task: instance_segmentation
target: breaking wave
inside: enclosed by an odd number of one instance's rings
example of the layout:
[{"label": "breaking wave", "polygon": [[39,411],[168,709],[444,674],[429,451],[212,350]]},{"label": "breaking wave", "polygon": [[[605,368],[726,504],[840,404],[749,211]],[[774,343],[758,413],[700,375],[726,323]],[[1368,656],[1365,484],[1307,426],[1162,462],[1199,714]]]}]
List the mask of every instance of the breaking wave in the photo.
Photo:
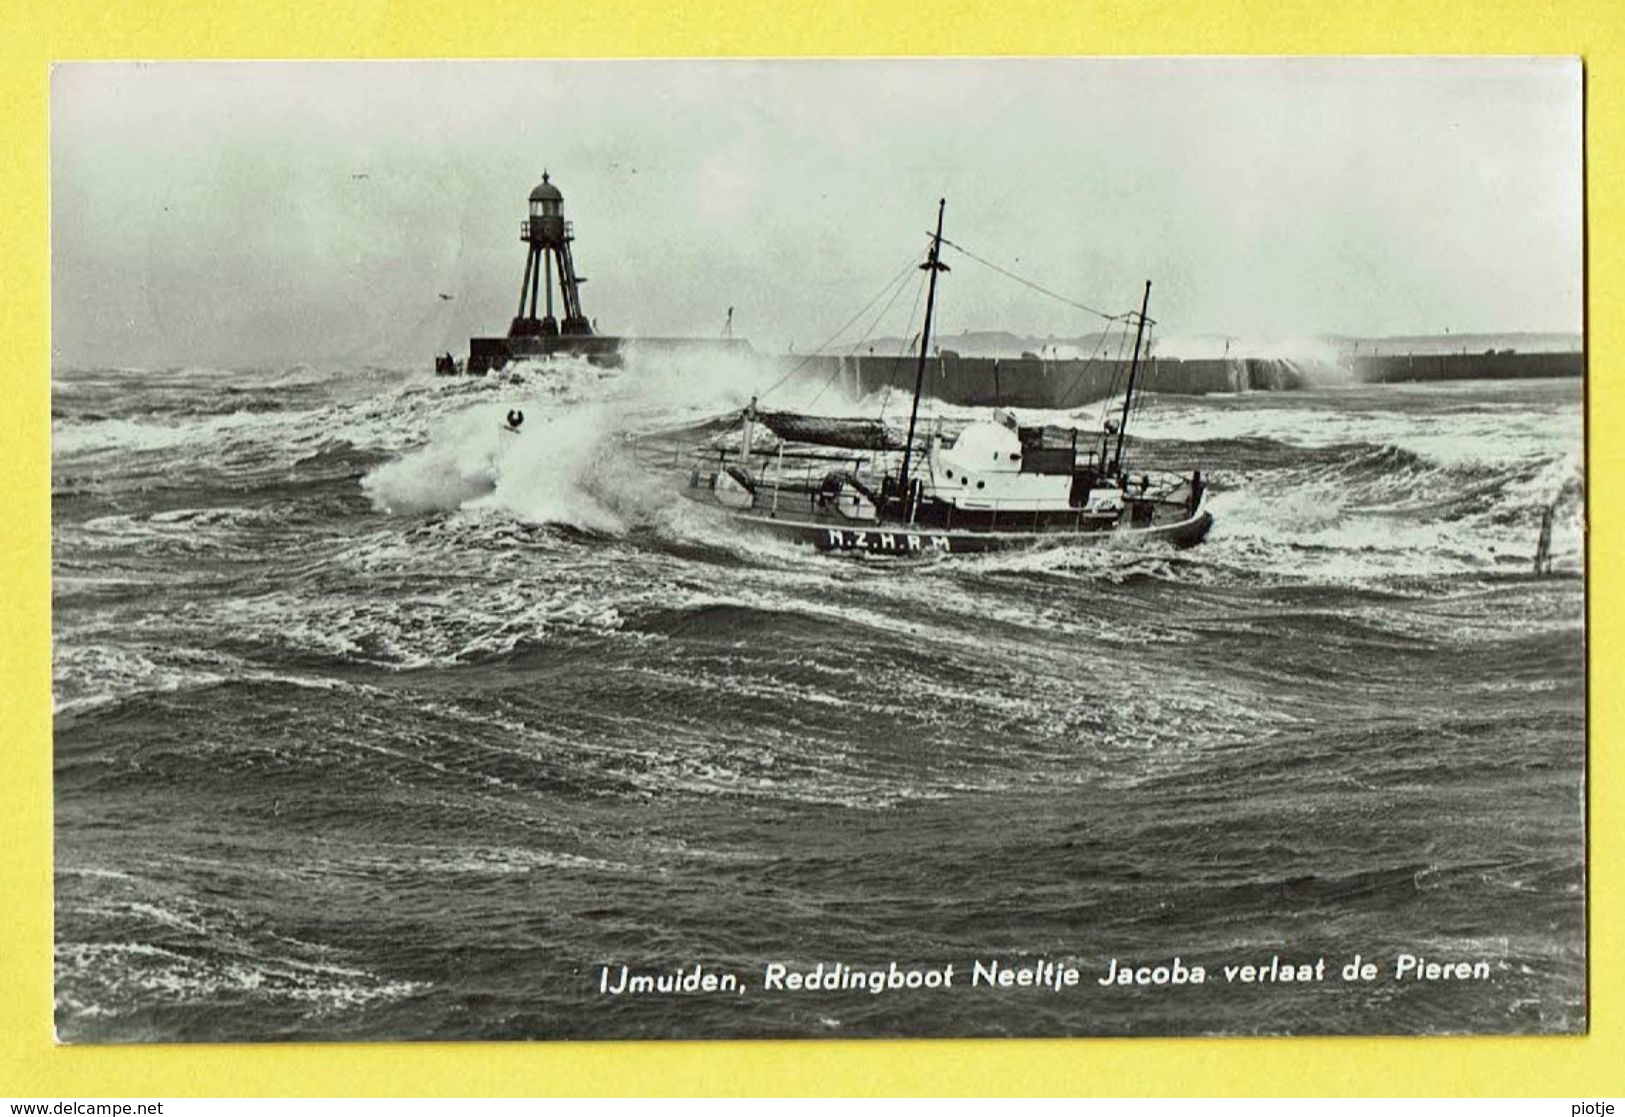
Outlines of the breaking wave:
[{"label": "breaking wave", "polygon": [[[1237,955],[1278,949],[1283,897],[1326,907],[1338,941],[1431,951],[1440,923],[1467,926],[1492,909],[1551,980],[1511,975],[1488,996],[1443,1007],[1435,989],[1374,1008],[1357,997],[1275,1001],[1268,1026],[1286,1031],[1459,1027],[1555,1030],[1584,1021],[1580,830],[1558,826],[1581,778],[1583,600],[1575,577],[1526,578],[1543,514],[1552,513],[1558,571],[1581,572],[1580,397],[1573,384],[1357,388],[1149,400],[1131,451],[1146,470],[1205,472],[1218,525],[1200,548],[1069,547],[891,563],[821,557],[680,499],[684,459],[652,464],[633,440],[720,434],[764,383],[753,368],[639,355],[617,372],[570,360],[457,380],[382,369],[60,373],[53,403],[58,1025],[65,1039],[508,1037],[623,1033],[629,1018],[589,1007],[578,978],[616,936],[722,959],[800,951],[831,958],[1119,943],[1174,954],[1196,939]],[[770,997],[640,1010],[649,1035],[796,1031]],[[988,1029],[1146,1032],[1148,1001],[1109,995],[1045,1020],[988,1002]],[[856,401],[793,383],[772,404],[839,414],[903,413],[899,392]],[[912,1007],[889,1022],[843,1012],[847,1032],[930,1027]],[[1416,853],[1448,815],[1449,837],[1418,884]],[[1091,409],[1021,413],[1023,422],[1098,422]],[[1259,1015],[1215,1006],[1214,1028],[1258,1029]],[[930,406],[925,421],[963,422],[970,410]],[[1545,1006],[1506,1023],[1508,1001]]]}]

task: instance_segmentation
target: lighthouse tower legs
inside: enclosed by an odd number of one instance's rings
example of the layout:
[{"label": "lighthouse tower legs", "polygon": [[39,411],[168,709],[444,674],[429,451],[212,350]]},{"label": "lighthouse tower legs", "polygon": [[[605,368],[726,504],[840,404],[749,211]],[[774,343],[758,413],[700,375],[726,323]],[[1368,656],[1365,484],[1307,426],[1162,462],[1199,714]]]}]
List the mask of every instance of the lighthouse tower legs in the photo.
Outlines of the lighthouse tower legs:
[{"label": "lighthouse tower legs", "polygon": [[505,368],[510,362],[564,356],[580,358],[603,367],[617,367],[623,362],[621,338],[597,334],[581,306],[580,285],[587,280],[577,274],[573,256],[573,231],[563,215],[563,195],[544,172],[541,183],[530,193],[528,215],[521,223],[520,240],[526,245],[525,262],[519,287],[516,312],[504,337],[471,337],[466,371],[474,375]]},{"label": "lighthouse tower legs", "polygon": [[[544,171],[542,183],[533,190],[530,197],[530,215],[521,227],[521,238],[528,246],[525,269],[521,284],[518,310],[509,330],[509,337],[592,336],[591,324],[581,311],[579,285],[586,280],[575,273],[570,247],[574,233],[562,213],[562,195]],[[556,273],[563,307],[563,321],[555,319],[553,311],[553,280]],[[545,313],[539,315],[538,296],[545,283]]]}]

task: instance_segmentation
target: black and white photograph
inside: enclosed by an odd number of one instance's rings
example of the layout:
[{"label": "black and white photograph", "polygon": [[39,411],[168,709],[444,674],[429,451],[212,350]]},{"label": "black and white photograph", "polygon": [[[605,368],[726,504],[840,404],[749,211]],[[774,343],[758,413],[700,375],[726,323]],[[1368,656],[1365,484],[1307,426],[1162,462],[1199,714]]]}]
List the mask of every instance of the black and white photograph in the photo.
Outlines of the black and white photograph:
[{"label": "black and white photograph", "polygon": [[55,1037],[66,1044],[451,1040],[1576,1034],[1587,1031],[1585,233],[1582,63],[1553,56],[62,62],[50,72],[51,470]]}]

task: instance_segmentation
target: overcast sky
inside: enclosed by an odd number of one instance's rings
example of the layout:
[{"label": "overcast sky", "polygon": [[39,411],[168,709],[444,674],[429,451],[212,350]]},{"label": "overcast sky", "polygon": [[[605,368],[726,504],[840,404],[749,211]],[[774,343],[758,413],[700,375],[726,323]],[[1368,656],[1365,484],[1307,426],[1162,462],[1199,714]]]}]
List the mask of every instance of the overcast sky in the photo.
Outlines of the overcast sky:
[{"label": "overcast sky", "polygon": [[[938,196],[948,197],[947,237],[1083,302],[1126,310],[1149,277],[1163,334],[1282,336],[1581,329],[1582,260],[1581,102],[1579,64],[1561,60],[1180,60],[70,64],[55,69],[52,84],[53,348],[65,364],[259,364],[426,360],[438,349],[465,353],[470,333],[503,333],[516,305],[525,251],[517,236],[529,191],[546,168],[565,195],[586,311],[606,334],[716,335],[731,304],[738,332],[765,350],[814,348],[921,251]],[[1077,335],[1099,323],[950,254],[940,330],[1003,329],[1039,337]]]}]

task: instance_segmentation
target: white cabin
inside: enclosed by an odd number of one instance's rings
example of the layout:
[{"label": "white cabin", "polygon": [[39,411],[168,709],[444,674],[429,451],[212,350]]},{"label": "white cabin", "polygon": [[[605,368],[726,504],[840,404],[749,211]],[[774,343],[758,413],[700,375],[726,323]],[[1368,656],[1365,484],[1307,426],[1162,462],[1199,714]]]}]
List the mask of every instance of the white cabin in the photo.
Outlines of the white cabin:
[{"label": "white cabin", "polygon": [[[1073,477],[1065,473],[1022,472],[1023,447],[1013,421],[984,420],[967,425],[951,446],[944,446],[938,438],[932,440],[923,493],[963,509],[1032,510],[1071,507]],[[1092,488],[1084,507],[1086,511],[1115,513],[1123,507],[1123,492],[1114,484]]]}]

